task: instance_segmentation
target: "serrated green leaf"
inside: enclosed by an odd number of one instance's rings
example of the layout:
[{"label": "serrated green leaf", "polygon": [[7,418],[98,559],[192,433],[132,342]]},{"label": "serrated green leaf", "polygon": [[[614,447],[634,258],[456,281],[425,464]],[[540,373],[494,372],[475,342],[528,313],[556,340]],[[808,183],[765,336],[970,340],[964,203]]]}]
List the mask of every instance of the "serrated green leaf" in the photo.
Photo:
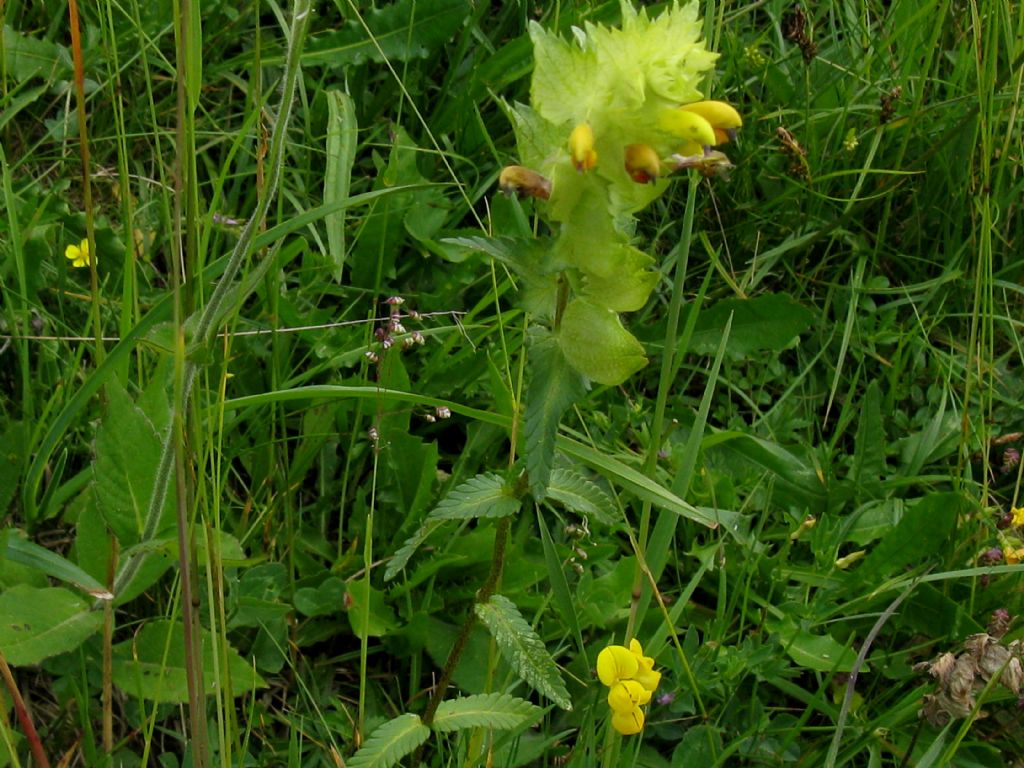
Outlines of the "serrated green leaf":
[{"label": "serrated green leaf", "polygon": [[527,402],[524,419],[525,457],[531,492],[538,501],[545,497],[553,463],[555,442],[561,417],[570,406],[585,394],[585,385],[579,373],[572,369],[552,337],[546,331],[536,330],[530,349],[531,379],[527,394]]},{"label": "serrated green leaf", "polygon": [[504,657],[526,682],[542,694],[564,709],[571,710],[572,704],[557,666],[547,651],[543,642],[527,621],[522,617],[514,603],[502,595],[493,595],[487,603],[476,603],[475,610],[478,617],[491,633]]},{"label": "serrated green leaf", "polygon": [[610,386],[617,386],[645,366],[647,362],[643,347],[638,340],[623,327],[617,314],[613,311],[582,299],[575,299],[565,308],[558,336],[559,345],[565,358],[576,371],[595,382]]},{"label": "serrated green leaf", "polygon": [[568,509],[609,525],[613,525],[616,508],[613,501],[602,489],[576,470],[568,469],[557,469],[552,471],[548,487],[548,498],[560,503]]},{"label": "serrated green leaf", "polygon": [[378,9],[371,9],[359,19],[352,20],[342,29],[321,35],[312,36],[302,56],[303,65],[317,64],[336,67],[358,64],[368,61],[381,62],[385,59],[395,62],[424,58],[445,43],[458,29],[469,12],[470,6],[462,0],[401,0]]},{"label": "serrated green leaf", "polygon": [[36,664],[46,658],[74,649],[101,628],[103,619],[102,612],[90,610],[89,603],[68,590],[61,588],[38,588],[25,585],[17,585],[5,591],[0,598],[0,646],[9,663],[16,666]]},{"label": "serrated green leaf", "polygon": [[520,698],[501,693],[489,693],[443,701],[438,707],[432,726],[435,731],[446,732],[469,728],[488,728],[498,730],[507,730],[519,727],[538,717],[542,709]]},{"label": "serrated green leaf", "polygon": [[389,561],[385,569],[384,580],[389,581],[395,577],[407,564],[413,555],[432,532],[443,525],[444,520],[439,519],[423,523],[414,534],[408,538]]},{"label": "serrated green leaf", "polygon": [[421,720],[417,714],[405,713],[385,723],[373,731],[365,743],[347,763],[349,768],[388,768],[397,764],[402,758],[411,753],[429,738],[430,730]]},{"label": "serrated green leaf", "polygon": [[492,473],[485,473],[476,476],[452,489],[430,514],[427,519],[452,519],[497,518],[509,516],[518,511],[521,506],[521,501],[510,494],[503,479],[499,475]]}]

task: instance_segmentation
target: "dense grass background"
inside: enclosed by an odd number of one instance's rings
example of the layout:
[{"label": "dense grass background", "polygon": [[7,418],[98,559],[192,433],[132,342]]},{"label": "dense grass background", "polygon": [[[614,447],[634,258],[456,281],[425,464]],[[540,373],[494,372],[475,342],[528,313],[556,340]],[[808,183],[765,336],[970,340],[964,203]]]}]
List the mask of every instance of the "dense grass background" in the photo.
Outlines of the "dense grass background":
[{"label": "dense grass background", "polygon": [[[420,526],[451,490],[483,472],[514,478],[509,441],[531,369],[524,367],[528,320],[502,265],[452,239],[485,234],[520,237],[539,227],[534,206],[497,193],[499,170],[517,159],[506,104],[529,99],[530,19],[567,34],[585,21],[615,24],[618,2],[470,3],[460,0],[316,3],[304,32],[274,3],[5,3],[0,51],[0,647],[12,669],[0,700],[0,765],[40,764],[33,736],[11,702],[17,690],[54,765],[396,765],[351,760],[375,728],[404,713],[421,713],[492,565],[496,522],[467,519]],[[511,522],[500,585],[559,667],[574,708],[569,712],[521,681],[482,626],[470,634],[447,696],[508,691],[542,706],[510,731],[478,727],[434,734],[420,753],[424,765],[1019,765],[1024,749],[1019,693],[998,656],[975,696],[946,728],[917,717],[937,680],[915,667],[988,632],[1019,659],[1024,521],[1010,512],[1021,503],[1022,133],[1020,129],[1024,7],[1004,0],[970,2],[701,3],[709,45],[722,54],[707,95],[734,103],[746,120],[725,177],[695,183],[693,237],[685,230],[685,177],[642,216],[638,239],[665,277],[647,307],[627,318],[653,361],[621,388],[594,387],[564,420],[559,468],[588,477],[589,515],[564,502],[525,505]],[[642,738],[611,738],[592,668],[629,623],[664,673]],[[653,505],[649,562],[661,599],[633,601],[639,521],[653,501],[669,493],[737,522],[714,531],[678,515],[670,502]],[[99,257],[94,269],[73,269],[63,253],[90,237]],[[678,372],[658,383],[666,339],[677,338]],[[685,269],[678,336],[670,324],[674,275]],[[386,350],[380,332],[394,310],[406,331]],[[167,503],[151,492],[173,474]]]}]

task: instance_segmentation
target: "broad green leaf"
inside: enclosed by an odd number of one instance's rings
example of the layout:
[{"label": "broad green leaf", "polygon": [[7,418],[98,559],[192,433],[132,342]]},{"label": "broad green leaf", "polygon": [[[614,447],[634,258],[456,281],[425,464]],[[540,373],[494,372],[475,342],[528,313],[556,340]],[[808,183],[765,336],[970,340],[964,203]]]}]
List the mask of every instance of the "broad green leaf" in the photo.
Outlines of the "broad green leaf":
[{"label": "broad green leaf", "polygon": [[498,730],[507,730],[519,727],[539,717],[543,710],[527,701],[507,694],[499,693],[490,693],[443,701],[438,708],[432,724],[434,731],[446,732],[469,728],[486,728]]},{"label": "broad green leaf", "polygon": [[[97,504],[110,528],[118,538],[123,549],[140,541],[149,504],[154,489],[156,468],[160,462],[163,441],[154,423],[166,420],[166,413],[148,413],[134,403],[123,387],[115,380],[107,384],[107,405],[103,419],[97,431],[94,447],[95,457],[93,464],[93,490]],[[155,533],[172,529],[173,484],[172,483]],[[160,407],[167,409],[164,401]]]},{"label": "broad green leaf", "polygon": [[24,35],[4,24],[3,31],[3,46],[4,66],[7,76],[17,84],[35,77],[40,77],[47,80],[60,79],[70,79],[72,72],[71,56],[67,49],[34,35]]},{"label": "broad green leaf", "polygon": [[[183,625],[179,622],[157,620],[148,623],[130,639],[114,646],[113,681],[127,695],[162,703],[183,703],[188,700]],[[221,663],[226,659],[227,668],[220,667],[220,675],[229,677],[232,692],[238,696],[266,686],[265,680],[230,646],[223,654],[218,650],[218,658]],[[204,673],[205,695],[212,695],[225,684],[214,677],[214,646],[212,634],[204,628],[201,632],[201,655]]]},{"label": "broad green leaf", "polygon": [[688,347],[691,353],[707,355],[714,354],[718,347],[724,327],[732,316],[732,328],[726,349],[731,358],[741,358],[759,350],[780,351],[789,347],[798,336],[811,328],[817,320],[817,315],[785,294],[765,294],[751,299],[724,299],[701,311]]},{"label": "broad green leaf", "polygon": [[613,525],[616,509],[615,504],[605,491],[574,469],[554,469],[551,474],[548,487],[548,498],[561,504],[566,508],[609,525]]},{"label": "broad green leaf", "polygon": [[[856,654],[852,648],[842,645],[829,635],[818,635],[797,625],[790,617],[779,620],[769,620],[766,625],[766,629],[776,636],[792,660],[801,667],[820,672],[851,672],[856,660]],[[867,671],[868,667],[863,665],[861,671]]]},{"label": "broad green leaf", "polygon": [[36,569],[52,577],[73,585],[88,593],[94,598],[109,599],[113,597],[105,587],[80,567],[54,552],[25,539],[19,531],[8,529],[0,533],[0,552],[4,553],[7,559]]},{"label": "broad green leaf", "polygon": [[960,493],[930,493],[912,505],[908,504],[900,521],[872,550],[855,573],[858,583],[877,583],[886,577],[907,567],[921,565],[950,546],[950,540],[955,534],[957,521],[960,515],[971,510],[975,504]]},{"label": "broad green leaf", "polygon": [[346,588],[342,579],[336,576],[328,576],[318,587],[304,587],[296,590],[294,596],[294,603],[296,610],[305,615],[311,617],[327,615],[336,615],[344,609]]},{"label": "broad green leaf", "polygon": [[342,67],[372,61],[379,63],[383,61],[402,62],[425,57],[442,45],[459,29],[469,12],[469,5],[462,0],[400,0],[377,9],[372,7],[362,17],[351,20],[342,29],[320,35],[311,35],[302,57],[303,65],[317,64],[332,67]]},{"label": "broad green leaf", "polygon": [[373,731],[365,743],[346,764],[350,768],[389,768],[398,764],[400,760],[411,753],[430,737],[430,729],[423,723],[418,715],[411,713],[405,713],[385,723]]},{"label": "broad green leaf", "polygon": [[496,518],[505,517],[516,513],[521,508],[521,501],[513,495],[502,477],[493,473],[484,473],[468,480],[452,489],[430,514],[428,519],[451,519]]},{"label": "broad green leaf", "polygon": [[549,654],[543,642],[529,623],[524,620],[514,603],[500,595],[494,595],[485,603],[477,603],[475,609],[478,617],[491,633],[504,657],[526,682],[539,692],[564,709],[572,710],[572,703],[557,666]]},{"label": "broad green leaf", "polygon": [[75,649],[102,626],[103,619],[102,612],[90,610],[90,603],[64,588],[39,588],[18,584],[0,594],[0,647],[10,664],[17,666],[36,664],[46,658]]},{"label": "broad green leaf", "polygon": [[585,385],[579,374],[571,368],[555,342],[547,332],[539,329],[534,332],[529,354],[531,379],[527,393],[527,401],[523,427],[525,443],[525,458],[531,491],[538,501],[545,497],[554,459],[555,443],[560,421],[565,411],[585,394]]},{"label": "broad green leaf", "polygon": [[702,442],[705,451],[719,445],[739,455],[745,465],[759,467],[773,475],[776,493],[784,492],[796,502],[813,510],[820,509],[825,502],[825,487],[812,466],[778,444],[739,431],[723,431],[707,435]]},{"label": "broad green leaf", "polygon": [[[354,163],[357,143],[357,121],[354,102],[347,93],[335,89],[326,93],[329,112],[326,145],[326,169],[324,183],[324,204],[330,204],[348,200],[350,190],[351,170]],[[332,268],[332,278],[338,283],[341,279],[346,250],[345,235],[345,209],[340,209],[324,217],[329,249],[328,257]]]},{"label": "broad green leaf", "polygon": [[885,437],[881,416],[881,397],[878,379],[870,381],[862,399],[858,428],[855,440],[854,460],[851,479],[864,498],[873,489],[877,489],[885,471]]},{"label": "broad green leaf", "polygon": [[397,627],[394,610],[385,601],[384,594],[370,585],[368,576],[348,583],[348,609],[346,614],[353,632],[359,639],[365,636],[378,637],[388,634]]},{"label": "broad green leaf", "polygon": [[564,356],[573,368],[588,379],[609,386],[617,386],[646,365],[647,361],[643,348],[639,341],[623,327],[619,318],[615,312],[582,299],[574,299],[565,309],[558,334],[558,342]]}]

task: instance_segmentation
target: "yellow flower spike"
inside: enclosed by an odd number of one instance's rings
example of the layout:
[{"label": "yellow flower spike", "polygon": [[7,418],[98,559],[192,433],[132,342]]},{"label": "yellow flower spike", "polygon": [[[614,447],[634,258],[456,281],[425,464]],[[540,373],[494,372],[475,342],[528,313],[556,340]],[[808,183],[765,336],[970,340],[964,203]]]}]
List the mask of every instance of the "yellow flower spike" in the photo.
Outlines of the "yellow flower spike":
[{"label": "yellow flower spike", "polygon": [[515,194],[521,197],[528,196],[546,200],[550,197],[552,185],[550,180],[538,173],[522,166],[511,165],[504,167],[499,176],[499,188],[507,195]]},{"label": "yellow flower spike", "polygon": [[713,145],[725,143],[735,138],[736,130],[742,126],[742,119],[737,110],[725,102],[713,100],[705,100],[684,105],[678,108],[682,111],[697,115],[704,119],[712,126],[716,139]]},{"label": "yellow flower spike", "polygon": [[639,663],[635,655],[628,649],[619,645],[610,645],[600,652],[597,659],[597,674],[603,684],[610,687],[623,680],[631,679],[638,670]]},{"label": "yellow flower spike", "polygon": [[87,239],[82,239],[79,245],[68,245],[65,251],[65,255],[67,259],[71,260],[72,266],[77,268],[89,266],[91,262],[89,244]]},{"label": "yellow flower spike", "polygon": [[658,125],[661,130],[685,142],[679,149],[679,154],[686,155],[694,155],[702,153],[704,147],[709,147],[718,143],[714,127],[707,119],[699,114],[684,107],[663,110],[658,117]]},{"label": "yellow flower spike", "polygon": [[634,735],[638,733],[643,729],[645,718],[641,709],[634,707],[630,712],[626,713],[613,712],[611,720],[612,727],[622,735]]},{"label": "yellow flower spike", "polygon": [[569,139],[569,148],[572,161],[577,171],[586,172],[596,166],[598,157],[595,147],[595,139],[593,130],[589,123],[581,123],[572,130]]},{"label": "yellow flower spike", "polygon": [[630,144],[625,147],[625,168],[630,177],[637,183],[655,183],[661,171],[661,165],[659,157],[653,148],[646,144]]}]

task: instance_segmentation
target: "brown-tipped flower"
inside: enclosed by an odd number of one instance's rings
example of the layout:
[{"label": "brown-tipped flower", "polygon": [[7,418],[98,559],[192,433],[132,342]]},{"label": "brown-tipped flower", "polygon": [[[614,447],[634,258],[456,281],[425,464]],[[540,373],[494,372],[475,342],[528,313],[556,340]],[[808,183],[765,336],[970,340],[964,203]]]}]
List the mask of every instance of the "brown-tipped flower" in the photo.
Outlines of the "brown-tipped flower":
[{"label": "brown-tipped flower", "polygon": [[658,155],[651,146],[644,144],[630,144],[625,147],[625,170],[636,183],[654,183],[660,174],[661,164]]},{"label": "brown-tipped flower", "polygon": [[569,150],[574,167],[582,173],[596,167],[598,157],[595,147],[595,139],[593,130],[589,123],[584,122],[575,127],[569,137]]},{"label": "brown-tipped flower", "polygon": [[551,196],[551,181],[538,173],[522,166],[510,165],[503,169],[499,177],[499,188],[506,194],[510,195],[515,194],[521,197],[528,196],[546,200]]},{"label": "brown-tipped flower", "polygon": [[713,100],[706,100],[683,105],[679,109],[702,117],[712,126],[715,136],[715,145],[722,144],[734,139],[738,128],[742,126],[742,120],[737,110],[725,102]]}]

